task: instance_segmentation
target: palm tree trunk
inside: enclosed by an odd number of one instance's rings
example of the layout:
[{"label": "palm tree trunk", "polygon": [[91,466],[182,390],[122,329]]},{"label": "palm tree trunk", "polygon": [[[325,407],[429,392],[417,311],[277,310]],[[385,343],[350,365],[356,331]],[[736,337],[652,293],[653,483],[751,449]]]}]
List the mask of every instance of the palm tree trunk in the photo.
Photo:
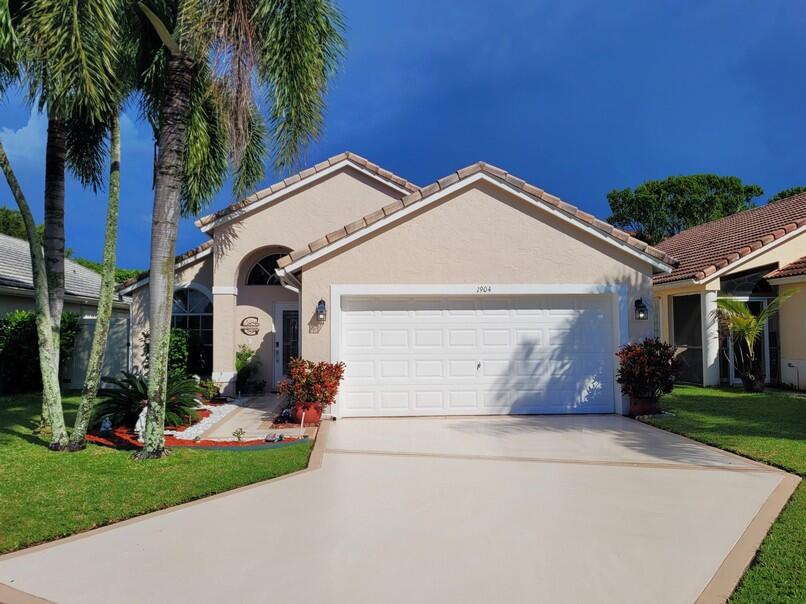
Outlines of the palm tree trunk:
[{"label": "palm tree trunk", "polygon": [[51,362],[58,376],[60,355],[60,321],[63,309],[65,288],[64,279],[65,236],[64,229],[65,179],[65,125],[60,119],[50,118],[48,122],[46,153],[44,201],[44,244],[48,289],[49,310],[52,321],[52,345]]},{"label": "palm tree trunk", "polygon": [[138,457],[142,459],[162,457],[164,451],[164,426],[167,384],[167,368],[171,317],[173,301],[175,250],[179,219],[184,161],[185,135],[189,113],[192,62],[182,54],[170,55],[167,66],[165,94],[161,111],[152,224],[149,284],[149,326],[150,334],[148,402],[143,440],[144,446]]},{"label": "palm tree trunk", "polygon": [[62,450],[67,445],[67,435],[61,405],[58,372],[54,371],[51,355],[53,349],[52,336],[52,319],[49,308],[47,281],[44,254],[37,236],[35,224],[30,208],[14,173],[4,149],[0,142],[0,164],[19,209],[25,225],[30,250],[34,288],[35,318],[38,341],[40,370],[43,384],[43,400],[50,416],[52,433],[50,448],[56,450]]},{"label": "palm tree trunk", "polygon": [[105,229],[102,278],[96,317],[95,329],[79,406],[69,446],[70,451],[76,451],[85,448],[85,438],[92,416],[102,371],[108,336],[115,282],[116,250],[119,209],[120,181],[120,131],[119,116],[114,116],[111,127],[110,170],[107,211]]}]

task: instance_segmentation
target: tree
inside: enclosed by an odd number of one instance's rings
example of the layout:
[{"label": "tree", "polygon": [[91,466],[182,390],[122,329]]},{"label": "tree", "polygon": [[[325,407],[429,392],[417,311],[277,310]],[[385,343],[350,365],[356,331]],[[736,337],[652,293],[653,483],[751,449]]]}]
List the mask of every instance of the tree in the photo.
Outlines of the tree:
[{"label": "tree", "polygon": [[785,189],[779,192],[768,200],[768,203],[772,203],[789,197],[803,193],[806,193],[806,186],[796,186],[789,188]]},{"label": "tree", "polygon": [[754,207],[753,200],[764,193],[759,185],[746,185],[737,177],[708,174],[670,176],[663,180],[650,180],[639,185],[634,189],[612,190],[607,196],[612,214],[607,220],[614,226],[632,231],[636,237],[653,245],[686,229]]},{"label": "tree", "polygon": [[115,269],[120,187],[120,119],[116,115],[112,120],[110,131],[110,162],[107,209],[105,228],[102,277],[92,344],[88,360],[84,383],[82,389],[80,402],[68,447],[73,452],[84,448],[86,434],[93,416],[94,407],[100,383],[109,329],[115,283]]},{"label": "tree", "polygon": [[31,101],[48,114],[48,131],[46,147],[44,252],[37,241],[30,209],[4,152],[0,161],[24,221],[31,251],[43,387],[43,423],[50,424],[52,431],[50,449],[65,449],[68,440],[64,420],[58,381],[60,326],[52,317],[61,317],[64,294],[64,195],[65,165],[69,167],[84,184],[97,184],[100,177],[99,146],[112,114],[118,109],[117,74],[113,70],[118,49],[118,0],[87,2],[76,0],[36,0],[10,5],[8,0],[0,0],[0,81],[6,86],[22,77],[28,88]]},{"label": "tree", "polygon": [[734,368],[741,378],[746,391],[756,391],[763,388],[764,380],[763,369],[759,361],[755,346],[764,333],[768,320],[778,312],[781,305],[794,293],[787,293],[768,301],[766,305],[758,314],[754,314],[746,302],[730,298],[721,298],[717,299],[716,317],[727,330],[734,342],[735,359]]},{"label": "tree", "polygon": [[[158,143],[155,177],[149,282],[150,365],[144,446],[139,456],[144,459],[163,455],[168,352],[173,295],[175,246],[180,213],[193,214],[223,185],[229,161],[235,168],[234,186],[238,195],[264,177],[262,158],[270,141],[276,169],[284,170],[297,161],[303,149],[321,133],[325,89],[343,50],[341,17],[329,0],[234,0],[224,3],[218,0],[141,1],[130,28],[138,40],[143,108],[153,126]],[[262,92],[268,106],[269,129],[259,110],[255,87]]]},{"label": "tree", "polygon": [[[21,214],[18,210],[14,210],[10,208],[0,207],[0,233],[20,239],[27,239],[27,235],[24,221]],[[40,243],[44,236],[44,225],[37,225],[36,230]]]}]

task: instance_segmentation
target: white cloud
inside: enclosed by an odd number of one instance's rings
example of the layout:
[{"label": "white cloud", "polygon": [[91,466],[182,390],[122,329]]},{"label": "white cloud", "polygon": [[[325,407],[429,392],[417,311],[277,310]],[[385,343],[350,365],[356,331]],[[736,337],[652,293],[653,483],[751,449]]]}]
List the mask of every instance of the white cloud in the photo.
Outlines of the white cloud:
[{"label": "white cloud", "polygon": [[4,127],[0,131],[0,139],[11,161],[13,166],[24,164],[29,166],[32,164],[41,165],[44,159],[47,134],[47,118],[41,113],[32,109],[27,123],[22,127],[16,130]]},{"label": "white cloud", "polygon": [[144,153],[153,154],[153,139],[150,126],[145,122],[133,120],[125,111],[121,116],[120,122],[121,126],[121,145],[124,152]]}]

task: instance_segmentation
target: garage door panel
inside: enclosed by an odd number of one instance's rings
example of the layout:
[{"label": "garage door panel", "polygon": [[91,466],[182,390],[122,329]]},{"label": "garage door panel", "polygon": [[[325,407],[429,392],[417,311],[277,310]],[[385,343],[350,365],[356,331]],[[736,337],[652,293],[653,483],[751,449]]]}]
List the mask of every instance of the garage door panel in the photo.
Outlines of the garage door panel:
[{"label": "garage door panel", "polygon": [[391,415],[612,412],[614,396],[612,324],[611,316],[612,300],[609,296],[503,296],[482,298],[424,297],[342,299],[341,358],[348,365],[339,400],[341,415]]}]

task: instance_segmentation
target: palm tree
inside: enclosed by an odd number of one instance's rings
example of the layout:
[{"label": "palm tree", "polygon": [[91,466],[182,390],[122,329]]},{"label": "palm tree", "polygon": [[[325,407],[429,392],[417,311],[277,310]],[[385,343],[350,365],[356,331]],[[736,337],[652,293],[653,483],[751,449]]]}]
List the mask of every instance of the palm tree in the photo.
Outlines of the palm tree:
[{"label": "palm tree", "polygon": [[[64,295],[64,189],[66,164],[84,183],[98,183],[101,172],[97,148],[85,147],[86,143],[97,145],[102,138],[87,135],[99,132],[99,125],[107,124],[119,101],[116,75],[113,70],[118,52],[119,0],[84,2],[77,0],[31,0],[9,4],[9,0],[0,0],[0,41],[3,57],[0,67],[5,85],[20,78],[27,84],[30,99],[48,114],[45,180],[45,227],[43,265],[38,265],[39,244],[30,243],[36,297],[37,324],[42,323],[50,335],[38,331],[40,360],[43,382],[43,423],[50,424],[52,432],[50,448],[60,450],[67,446],[67,437],[58,385],[60,324]],[[26,224],[32,216],[6,156],[2,165]],[[38,298],[42,292],[47,300],[47,313]]]},{"label": "palm tree", "polygon": [[85,438],[92,417],[101,377],[109,329],[115,285],[116,250],[119,209],[120,183],[120,117],[114,116],[110,129],[110,160],[108,194],[101,281],[92,346],[90,352],[79,406],[69,444],[69,450],[76,451],[85,448]]},{"label": "palm tree", "polygon": [[[257,183],[264,175],[262,158],[270,142],[276,170],[284,170],[298,160],[304,148],[320,135],[323,119],[324,93],[344,48],[341,16],[329,0],[174,0],[150,0],[139,3],[140,13],[134,17],[130,27],[138,41],[143,108],[154,128],[158,146],[155,177],[149,286],[150,357],[149,398],[141,459],[160,457],[163,453],[167,358],[173,296],[175,247],[179,214],[196,214],[224,182],[228,162],[234,166],[236,195]],[[256,87],[268,105],[268,128],[259,110]]]},{"label": "palm tree", "polygon": [[763,371],[755,347],[764,333],[767,321],[779,311],[780,307],[793,293],[787,293],[770,300],[767,304],[758,314],[754,314],[746,302],[730,298],[718,298],[716,314],[719,321],[727,330],[734,343],[735,358],[734,363],[735,370],[740,376],[746,391],[756,391],[763,387],[764,379]]}]

